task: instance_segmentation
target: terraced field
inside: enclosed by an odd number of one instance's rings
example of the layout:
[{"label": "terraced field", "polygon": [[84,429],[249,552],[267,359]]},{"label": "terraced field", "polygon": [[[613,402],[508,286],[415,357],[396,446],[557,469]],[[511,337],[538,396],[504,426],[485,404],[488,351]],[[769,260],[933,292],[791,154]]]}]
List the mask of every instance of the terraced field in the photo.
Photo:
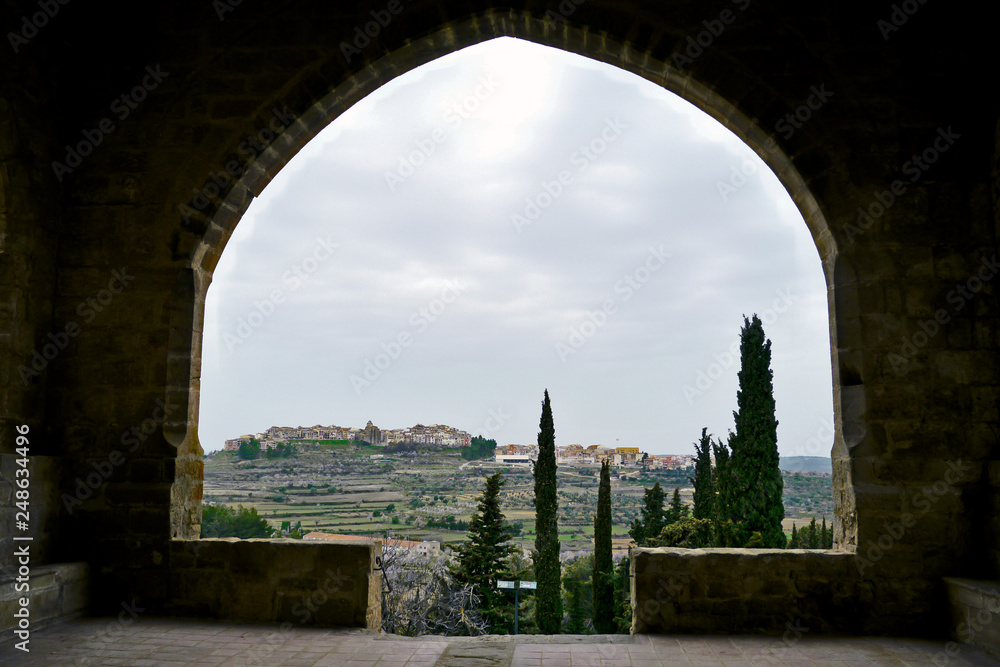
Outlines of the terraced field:
[{"label": "terraced field", "polygon": [[[402,454],[385,454],[382,448],[343,442],[299,443],[297,458],[239,461],[233,453],[217,452],[205,457],[205,502],[252,506],[276,528],[284,521],[300,522],[307,531],[359,534],[389,535],[399,538],[457,543],[466,539],[465,526],[482,491],[485,477],[501,469],[506,481],[502,491],[503,509],[508,521],[521,524],[522,532],[516,541],[528,552],[534,541],[533,479],[527,466],[462,461],[457,450],[434,450]],[[559,517],[562,551],[591,551],[598,482],[598,466],[558,468]],[[631,519],[638,518],[644,489],[659,480],[669,498],[675,485],[681,487],[681,498],[690,504],[692,491],[685,472],[663,471],[644,475],[638,470],[612,474],[613,541],[615,550],[626,550],[629,540],[627,532]],[[793,482],[786,473],[786,529],[790,531],[792,521],[800,525],[808,521],[797,508],[832,518],[832,502],[829,476],[798,474]],[[788,497],[790,489],[799,496]]]}]

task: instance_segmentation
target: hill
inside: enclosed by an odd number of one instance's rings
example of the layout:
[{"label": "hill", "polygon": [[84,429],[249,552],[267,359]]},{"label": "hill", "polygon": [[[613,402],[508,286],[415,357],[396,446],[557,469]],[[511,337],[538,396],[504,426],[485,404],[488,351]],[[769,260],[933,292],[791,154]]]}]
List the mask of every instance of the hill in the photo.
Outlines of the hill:
[{"label": "hill", "polygon": [[830,457],[808,456],[796,456],[792,457],[780,457],[779,464],[780,469],[787,472],[800,472],[832,474],[832,461]]}]

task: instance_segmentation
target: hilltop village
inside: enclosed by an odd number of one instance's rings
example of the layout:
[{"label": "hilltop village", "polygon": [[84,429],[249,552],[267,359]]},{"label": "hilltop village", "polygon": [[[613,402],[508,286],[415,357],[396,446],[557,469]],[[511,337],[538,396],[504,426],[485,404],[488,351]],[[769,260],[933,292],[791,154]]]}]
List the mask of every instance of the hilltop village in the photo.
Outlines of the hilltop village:
[{"label": "hilltop village", "polygon": [[[273,426],[260,433],[244,435],[225,441],[225,451],[237,452],[241,444],[256,440],[263,452],[285,443],[334,441],[363,442],[376,447],[406,443],[435,446],[440,448],[469,447],[473,437],[467,432],[450,426],[438,424],[427,426],[420,424],[408,428],[381,429],[369,421],[364,428],[316,425],[309,427]],[[694,455],[651,455],[636,447],[606,447],[599,445],[570,444],[564,447],[556,447],[557,464],[567,466],[600,464],[607,460],[614,467],[644,466],[648,469],[677,470],[694,467]],[[498,463],[526,465],[537,459],[538,451],[537,445],[508,444],[497,446],[491,459]]]}]

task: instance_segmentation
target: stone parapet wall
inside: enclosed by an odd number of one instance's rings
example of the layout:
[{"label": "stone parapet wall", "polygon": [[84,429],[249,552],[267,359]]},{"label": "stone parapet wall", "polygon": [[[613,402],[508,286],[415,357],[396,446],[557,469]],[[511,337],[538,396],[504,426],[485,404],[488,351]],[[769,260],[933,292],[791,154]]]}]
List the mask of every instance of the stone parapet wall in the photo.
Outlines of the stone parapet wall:
[{"label": "stone parapet wall", "polygon": [[[963,644],[970,644],[987,651],[1000,659],[1000,580],[989,581],[954,578],[946,578],[951,618],[950,631],[952,638]],[[946,649],[946,653],[955,656],[961,648],[955,644],[950,644]]]},{"label": "stone parapet wall", "polygon": [[382,551],[380,543],[354,545],[328,544],[287,539],[268,540],[225,538],[196,540],[171,540],[170,547],[169,597],[164,611],[172,614],[210,617],[245,622],[273,622],[307,626],[343,626],[379,629],[381,625],[381,572],[374,570],[376,555]]},{"label": "stone parapet wall", "polygon": [[858,632],[862,621],[860,610],[861,589],[852,553],[810,550],[633,548],[631,552],[631,593],[633,604],[632,633],[761,633],[800,636],[805,633]]},{"label": "stone parapet wall", "polygon": [[[15,577],[0,576],[0,642],[20,639],[13,631],[19,627],[20,619],[14,615],[24,608],[20,603],[22,598],[28,598],[29,627],[27,631],[32,632],[48,624],[83,614],[88,609],[90,579],[88,566],[84,563],[67,563],[33,568],[26,582],[16,582]],[[15,584],[27,584],[26,591]]]}]

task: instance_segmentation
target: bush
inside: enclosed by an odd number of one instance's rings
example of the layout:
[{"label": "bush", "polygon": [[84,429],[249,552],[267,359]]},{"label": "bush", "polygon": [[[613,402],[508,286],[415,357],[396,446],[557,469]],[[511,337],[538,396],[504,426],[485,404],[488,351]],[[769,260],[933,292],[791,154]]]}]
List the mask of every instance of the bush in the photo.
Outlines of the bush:
[{"label": "bush", "polygon": [[226,537],[235,537],[243,539],[271,537],[273,532],[266,520],[258,514],[255,508],[245,509],[241,504],[237,509],[223,505],[204,505],[201,532],[201,538]]}]

